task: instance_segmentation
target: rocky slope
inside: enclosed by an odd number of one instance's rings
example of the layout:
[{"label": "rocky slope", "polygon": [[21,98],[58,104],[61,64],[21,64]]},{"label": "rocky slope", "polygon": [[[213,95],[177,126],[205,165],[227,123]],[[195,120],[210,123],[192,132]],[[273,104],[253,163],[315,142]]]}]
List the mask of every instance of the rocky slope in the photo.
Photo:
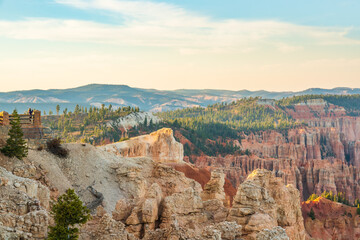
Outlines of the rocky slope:
[{"label": "rocky slope", "polygon": [[44,239],[47,235],[47,229],[49,222],[49,215],[47,211],[49,208],[50,192],[48,188],[33,180],[16,176],[0,167],[0,239]]},{"label": "rocky slope", "polygon": [[[267,170],[257,170],[239,187],[231,209],[224,190],[225,176],[221,171],[214,171],[209,182],[204,185],[204,191],[199,183],[186,177],[184,173],[176,171],[168,162],[180,161],[181,159],[159,154],[164,148],[177,153],[181,152],[182,146],[172,141],[171,130],[164,129],[144,138],[146,152],[140,147],[139,138],[129,140],[123,149],[134,149],[132,157],[121,156],[122,148],[112,146],[96,147],[84,144],[69,144],[64,146],[70,151],[69,158],[60,159],[45,151],[29,151],[29,155],[23,162],[0,155],[0,176],[1,180],[0,193],[1,197],[0,204],[0,233],[4,236],[11,236],[15,239],[44,239],[48,225],[52,222],[48,213],[50,198],[55,198],[69,188],[74,188],[82,200],[93,209],[94,218],[81,229],[81,239],[235,239],[267,239],[272,236],[282,239],[305,239],[299,200],[299,193],[293,186],[285,186],[282,181]],[[101,193],[100,202],[95,193]]]},{"label": "rocky slope", "polygon": [[[302,209],[303,215],[305,222],[305,228],[310,237],[314,239],[336,239],[340,240],[355,239],[360,239],[360,216],[356,212],[356,208],[348,206],[319,197],[319,198],[314,201],[307,201],[302,203]],[[312,208],[315,214],[315,219],[313,220],[309,217],[309,213]]]},{"label": "rocky slope", "polygon": [[114,127],[120,129],[124,129],[124,131],[126,131],[131,128],[138,126],[139,124],[143,124],[145,120],[145,118],[149,125],[151,121],[154,124],[160,122],[160,118],[154,115],[150,112],[136,112],[128,115],[124,117],[121,117],[113,121],[109,121],[106,125],[108,127]]}]

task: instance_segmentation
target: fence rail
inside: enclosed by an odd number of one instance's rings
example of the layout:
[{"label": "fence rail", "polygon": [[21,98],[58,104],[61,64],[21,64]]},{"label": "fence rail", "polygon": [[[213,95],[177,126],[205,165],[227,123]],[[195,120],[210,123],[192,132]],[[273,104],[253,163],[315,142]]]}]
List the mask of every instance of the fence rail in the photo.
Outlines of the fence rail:
[{"label": "fence rail", "polygon": [[[27,126],[31,125],[35,127],[41,127],[41,112],[39,111],[34,111],[32,115],[28,114],[19,114],[18,117],[19,115],[20,124],[23,126]],[[9,125],[11,121],[15,119],[14,116],[6,112],[0,112],[0,125]]]}]

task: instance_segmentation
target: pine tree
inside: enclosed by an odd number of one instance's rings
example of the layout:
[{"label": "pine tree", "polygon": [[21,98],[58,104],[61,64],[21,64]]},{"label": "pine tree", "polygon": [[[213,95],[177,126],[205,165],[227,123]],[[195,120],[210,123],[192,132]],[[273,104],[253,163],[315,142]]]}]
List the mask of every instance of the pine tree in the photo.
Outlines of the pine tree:
[{"label": "pine tree", "polygon": [[315,214],[312,208],[311,209],[309,215],[309,217],[313,220],[315,220]]},{"label": "pine tree", "polygon": [[59,115],[60,107],[61,106],[57,105],[56,108],[57,115]]},{"label": "pine tree", "polygon": [[6,144],[1,150],[1,152],[5,155],[9,157],[17,157],[18,159],[22,159],[27,156],[28,152],[26,142],[23,138],[23,132],[21,128],[20,119],[18,114],[16,110],[14,110],[12,114],[13,118],[10,123],[11,127],[11,128],[8,133],[9,137],[7,140]]},{"label": "pine tree", "polygon": [[76,194],[73,189],[68,189],[65,194],[61,195],[58,199],[57,203],[52,207],[51,213],[53,216],[56,226],[50,227],[50,231],[48,235],[48,240],[69,239],[73,240],[77,240],[79,233],[79,229],[74,226],[84,224],[90,219],[90,211],[82,202]]}]

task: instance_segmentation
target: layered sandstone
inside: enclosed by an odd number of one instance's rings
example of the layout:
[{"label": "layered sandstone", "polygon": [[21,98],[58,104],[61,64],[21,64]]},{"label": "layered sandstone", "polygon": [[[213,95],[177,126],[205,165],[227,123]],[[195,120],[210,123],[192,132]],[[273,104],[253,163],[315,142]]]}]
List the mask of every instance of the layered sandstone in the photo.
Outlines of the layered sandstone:
[{"label": "layered sandstone", "polygon": [[202,199],[205,201],[213,199],[215,199],[219,200],[224,203],[225,206],[230,206],[230,202],[226,201],[226,197],[224,189],[225,181],[225,175],[222,170],[218,169],[211,172],[211,178],[208,183],[204,186],[204,189],[201,195]]},{"label": "layered sandstone", "polygon": [[316,118],[332,117],[334,118],[339,117],[346,116],[346,110],[342,107],[329,103],[323,99],[309,99],[304,102],[296,104],[292,107],[290,107],[286,108],[286,112],[292,116],[293,118],[303,120],[308,120]]},{"label": "layered sandstone", "polygon": [[[211,172],[206,168],[198,168],[192,164],[186,163],[182,163],[178,164],[166,164],[170,166],[171,166],[176,170],[184,173],[186,177],[194,180],[201,184],[202,188],[204,189],[206,184],[209,182],[212,176],[212,172]],[[232,204],[234,196],[236,195],[236,190],[234,186],[226,176],[225,177],[223,186],[225,194],[225,203],[224,204],[228,206]]]},{"label": "layered sandstone", "polygon": [[251,152],[251,156],[234,156],[230,155],[222,157],[196,156],[191,156],[192,160],[198,168],[214,169],[220,168],[226,173],[226,177],[231,180],[232,184],[236,187],[245,180],[250,173],[257,168],[272,170],[276,176],[283,178],[285,184],[292,184],[298,188],[301,193],[302,199],[307,199],[310,194],[314,193],[321,194],[324,190],[336,192],[344,192],[351,202],[360,197],[359,173],[357,169],[360,162],[360,118],[348,117],[342,118],[333,118],[314,120],[309,121],[309,127],[301,127],[284,132],[270,131],[261,132],[256,134],[243,135],[242,143],[242,149],[247,149]]}]

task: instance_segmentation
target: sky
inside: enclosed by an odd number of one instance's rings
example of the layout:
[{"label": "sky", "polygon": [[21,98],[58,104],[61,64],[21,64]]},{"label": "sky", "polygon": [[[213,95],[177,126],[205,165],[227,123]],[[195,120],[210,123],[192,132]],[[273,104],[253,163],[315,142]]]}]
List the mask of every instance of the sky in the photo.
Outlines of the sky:
[{"label": "sky", "polygon": [[327,88],[342,87],[360,88],[360,0],[304,0],[300,1],[280,0],[173,0],[166,1],[78,0],[0,0],[0,92],[17,90],[38,89],[70,88],[92,83],[115,84],[124,84],[134,87],[168,90],[177,89],[209,89],[289,91],[297,91],[315,87]]}]

